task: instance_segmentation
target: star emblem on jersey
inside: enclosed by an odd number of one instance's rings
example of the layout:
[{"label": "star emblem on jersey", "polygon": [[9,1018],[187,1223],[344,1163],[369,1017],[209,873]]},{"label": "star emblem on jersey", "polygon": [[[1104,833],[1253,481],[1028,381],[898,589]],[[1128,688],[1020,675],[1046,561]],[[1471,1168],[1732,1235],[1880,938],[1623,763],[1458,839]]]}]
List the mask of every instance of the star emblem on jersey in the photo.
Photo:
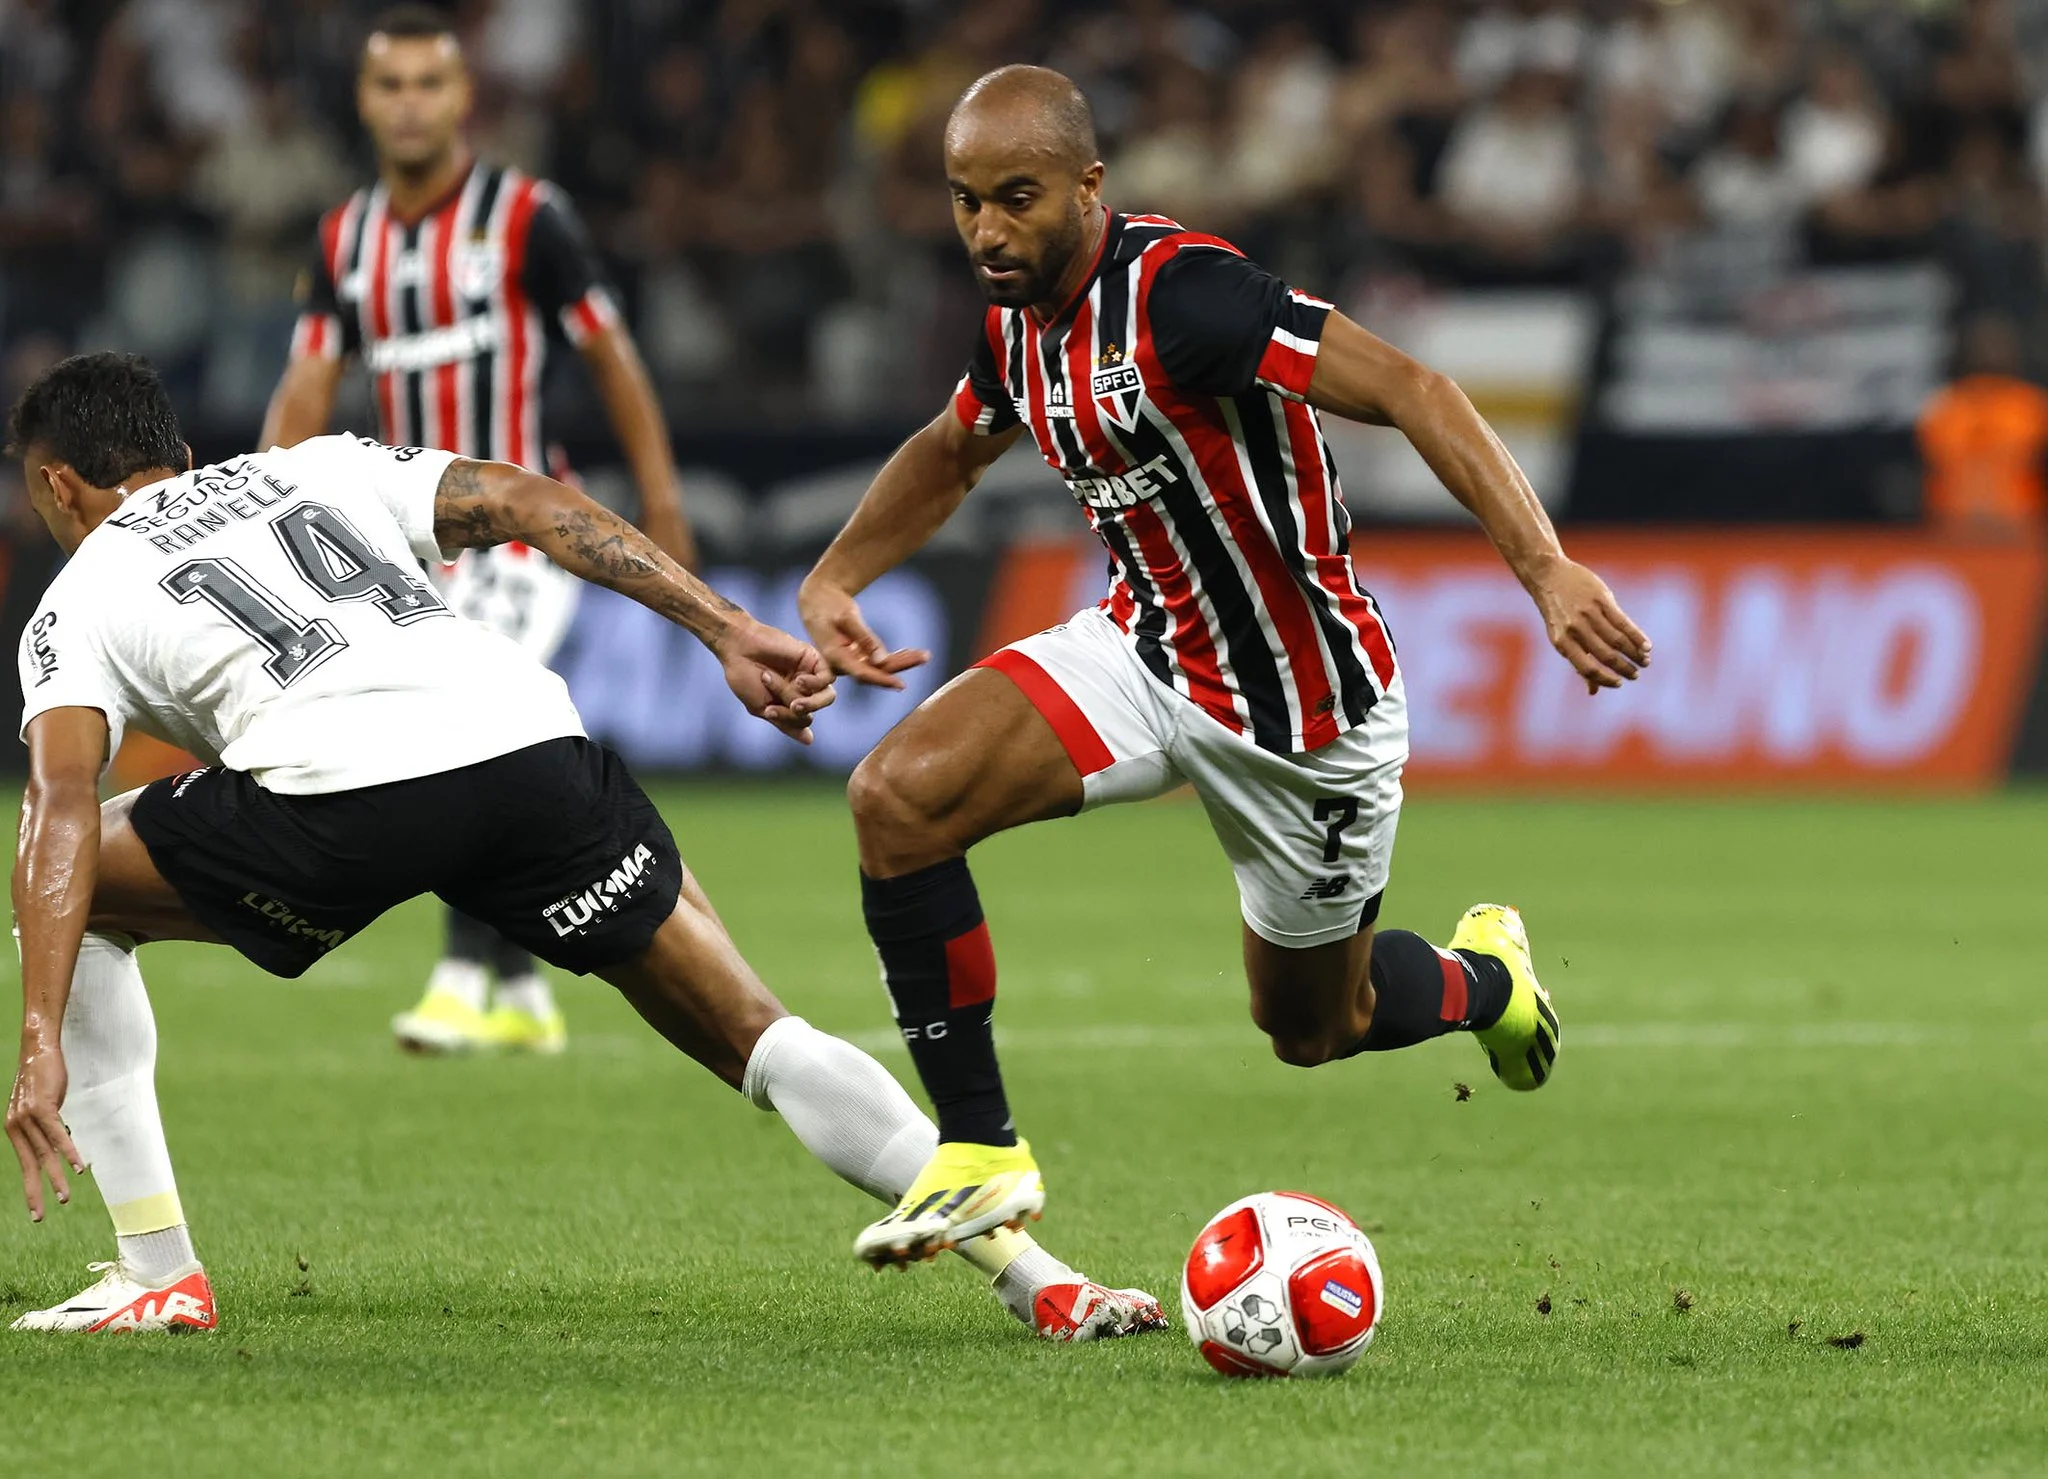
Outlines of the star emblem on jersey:
[{"label": "star emblem on jersey", "polygon": [[1122,365],[1125,357],[1122,350],[1112,341],[1104,348],[1095,361],[1095,366],[1099,369]]}]

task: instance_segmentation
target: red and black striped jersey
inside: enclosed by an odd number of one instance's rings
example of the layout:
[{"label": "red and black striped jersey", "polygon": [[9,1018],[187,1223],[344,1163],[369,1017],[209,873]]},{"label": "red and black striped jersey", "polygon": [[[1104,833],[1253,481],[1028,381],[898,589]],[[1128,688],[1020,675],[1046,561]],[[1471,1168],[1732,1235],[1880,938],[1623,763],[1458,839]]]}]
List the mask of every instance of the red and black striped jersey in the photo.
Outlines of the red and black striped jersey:
[{"label": "red and black striped jersey", "polygon": [[412,221],[395,214],[382,184],[359,192],[323,217],[291,350],[293,357],[360,354],[371,376],[382,441],[391,445],[420,445],[545,471],[539,397],[550,317],[576,345],[620,320],[590,241],[564,197],[554,186],[513,169],[478,162],[443,200]]},{"label": "red and black striped jersey", "polygon": [[1089,279],[1049,322],[1027,309],[989,308],[982,338],[952,403],[963,424],[984,435],[1027,424],[1045,461],[1064,479],[1109,552],[1111,589],[1103,605],[1152,675],[1261,747],[1284,754],[1318,748],[1359,723],[1396,677],[1392,644],[1376,604],[1357,582],[1348,551],[1349,525],[1334,460],[1306,394],[1330,304],[1288,288],[1225,242],[1152,215],[1110,215]]}]

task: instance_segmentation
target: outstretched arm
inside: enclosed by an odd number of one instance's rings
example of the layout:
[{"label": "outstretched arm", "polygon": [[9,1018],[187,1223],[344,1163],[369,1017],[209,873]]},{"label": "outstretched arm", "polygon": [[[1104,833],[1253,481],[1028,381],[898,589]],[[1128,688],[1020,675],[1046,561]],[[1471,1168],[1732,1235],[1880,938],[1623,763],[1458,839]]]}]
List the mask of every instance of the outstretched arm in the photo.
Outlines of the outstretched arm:
[{"label": "outstretched arm", "polygon": [[1455,381],[1405,355],[1340,314],[1331,311],[1323,331],[1307,399],[1319,409],[1357,421],[1394,426],[1404,434],[1450,493],[1471,511],[1542,613],[1550,641],[1584,678],[1590,692],[1634,679],[1650,659],[1651,643],[1622,610],[1600,576],[1566,557],[1548,516],[1518,465]]},{"label": "outstretched arm", "polygon": [[807,744],[812,715],[834,701],[830,674],[815,649],[757,621],[736,604],[712,591],[633,526],[574,488],[509,464],[457,459],[443,473],[435,497],[435,535],[443,550],[486,547],[513,541],[527,543],[579,578],[620,592],[696,635],[721,660],[729,685],[751,712]]},{"label": "outstretched arm", "polygon": [[580,349],[635,478],[641,501],[640,527],[655,544],[687,569],[697,569],[698,553],[686,515],[663,414],[647,371],[627,330],[612,325],[587,338]]},{"label": "outstretched arm", "polygon": [[18,1066],[4,1124],[22,1167],[25,1198],[34,1221],[44,1216],[43,1179],[46,1175],[59,1202],[69,1202],[65,1168],[83,1172],[83,1163],[60,1117],[68,1083],[60,1036],[76,963],[97,879],[100,818],[97,782],[107,755],[110,726],[98,708],[60,707],[38,714],[27,730],[31,771],[24,798],[12,892],[22,963],[23,1017]]},{"label": "outstretched arm", "polygon": [[868,585],[921,549],[958,508],[986,470],[1019,436],[1020,426],[990,435],[973,434],[950,407],[901,445],[876,476],[850,520],[821,557],[799,592],[799,608],[812,639],[834,671],[876,686],[902,688],[899,673],[929,660],[929,653],[913,650],[890,652],[865,624],[855,599]]}]

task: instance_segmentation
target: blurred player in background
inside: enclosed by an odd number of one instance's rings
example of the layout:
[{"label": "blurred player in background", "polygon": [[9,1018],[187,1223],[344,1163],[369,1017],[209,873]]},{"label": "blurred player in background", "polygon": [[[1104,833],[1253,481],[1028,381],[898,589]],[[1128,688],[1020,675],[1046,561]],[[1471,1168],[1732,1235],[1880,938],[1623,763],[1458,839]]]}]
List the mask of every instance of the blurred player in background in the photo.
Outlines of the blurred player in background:
[{"label": "blurred player in background", "polygon": [[[473,158],[463,138],[472,88],[449,16],[428,6],[404,4],[374,21],[362,54],[358,85],[359,114],[378,155],[379,181],[324,216],[286,371],[270,403],[258,446],[290,446],[326,431],[346,359],[360,357],[372,376],[381,440],[392,445],[420,445],[564,476],[563,460],[542,443],[540,392],[552,321],[587,363],[640,490],[642,529],[686,569],[696,566],[662,410],[585,233],[563,194],[547,182]],[[565,1046],[564,1021],[533,956],[496,932],[450,910],[444,952],[418,1005],[393,1020],[400,1045],[429,1053],[498,1048],[553,1052]],[[581,584],[523,543],[466,552],[443,576],[449,605],[513,638],[545,663],[568,630]]]},{"label": "blurred player in background", "polygon": [[[1389,871],[1409,743],[1403,686],[1386,626],[1350,564],[1348,518],[1317,411],[1398,428],[1479,522],[1538,607],[1553,643],[1593,690],[1634,679],[1650,648],[1597,575],[1567,558],[1527,479],[1457,386],[1256,267],[1231,245],[1160,217],[1108,212],[1089,105],[1064,75],[1023,65],[991,72],[965,93],[947,125],[944,154],[955,220],[990,309],[954,403],[895,453],[803,586],[799,603],[815,644],[838,672],[886,686],[926,654],[888,651],[861,620],[856,595],[935,534],[990,464],[1027,430],[1105,543],[1112,587],[1103,605],[995,654],[933,696],[885,738],[852,779],[865,910],[899,1026],[936,1110],[941,1146],[894,1211],[858,1236],[855,1252],[877,1265],[928,1256],[964,1236],[1036,1214],[1044,1198],[1034,1157],[1016,1133],[992,1044],[995,957],[965,853],[995,831],[1193,785],[1237,877],[1252,1014],[1282,1060],[1302,1067],[1470,1031],[1507,1088],[1533,1091],[1549,1078],[1560,1036],[1516,910],[1475,905],[1441,950],[1413,931],[1375,928]],[[1143,891],[1144,858],[1105,860],[1103,886]]]}]

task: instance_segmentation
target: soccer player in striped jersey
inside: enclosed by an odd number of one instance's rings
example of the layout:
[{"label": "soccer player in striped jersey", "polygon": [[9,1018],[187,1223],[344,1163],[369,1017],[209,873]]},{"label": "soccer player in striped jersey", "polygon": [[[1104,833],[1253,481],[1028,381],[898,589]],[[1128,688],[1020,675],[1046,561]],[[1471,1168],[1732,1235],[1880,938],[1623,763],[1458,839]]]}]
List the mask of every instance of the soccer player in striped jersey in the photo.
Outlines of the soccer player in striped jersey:
[{"label": "soccer player in striped jersey", "polygon": [[815,644],[839,673],[889,687],[925,653],[888,650],[862,620],[856,596],[933,535],[999,455],[1026,433],[1075,498],[1110,554],[1111,590],[1101,605],[995,654],[927,700],[863,761],[851,783],[866,917],[901,1030],[936,1110],[941,1146],[893,1212],[859,1234],[854,1251],[876,1265],[926,1257],[962,1237],[1037,1215],[1044,1195],[1030,1147],[1016,1135],[992,1044],[995,956],[965,856],[976,842],[1006,828],[1193,785],[1238,880],[1252,1016],[1283,1061],[1306,1067],[1467,1030],[1509,1089],[1538,1089],[1551,1074],[1560,1036],[1516,910],[1483,904],[1465,913],[1444,949],[1407,930],[1376,927],[1389,871],[1408,743],[1402,678],[1385,622],[1351,566],[1349,520],[1318,412],[1398,428],[1481,524],[1540,610],[1551,641],[1594,691],[1635,679],[1651,648],[1597,575],[1567,558],[1528,481],[1455,383],[1389,347],[1321,300],[1283,285],[1225,242],[1158,216],[1109,212],[1087,102],[1066,77],[1037,67],[1005,67],[977,81],[955,107],[944,142],[955,221],[991,307],[951,406],[895,453],[803,586],[799,604]]},{"label": "soccer player in striped jersey", "polygon": [[[695,563],[662,411],[587,237],[562,193],[546,181],[472,157],[462,137],[472,93],[458,42],[446,13],[418,4],[386,10],[372,25],[361,59],[357,103],[377,155],[380,178],[323,217],[286,370],[269,407],[259,444],[290,446],[326,431],[344,363],[358,357],[371,376],[382,441],[425,446],[563,476],[562,460],[543,447],[540,396],[551,326],[576,348],[591,372],[640,490],[642,529],[688,569]],[[552,1052],[566,1043],[562,1016],[532,955],[490,929],[450,910],[443,953],[418,1004],[393,1020],[399,1043],[416,1051],[449,1052],[491,1047]],[[442,576],[450,606],[516,639],[545,663],[567,633],[581,584],[523,543],[466,552]]]}]

